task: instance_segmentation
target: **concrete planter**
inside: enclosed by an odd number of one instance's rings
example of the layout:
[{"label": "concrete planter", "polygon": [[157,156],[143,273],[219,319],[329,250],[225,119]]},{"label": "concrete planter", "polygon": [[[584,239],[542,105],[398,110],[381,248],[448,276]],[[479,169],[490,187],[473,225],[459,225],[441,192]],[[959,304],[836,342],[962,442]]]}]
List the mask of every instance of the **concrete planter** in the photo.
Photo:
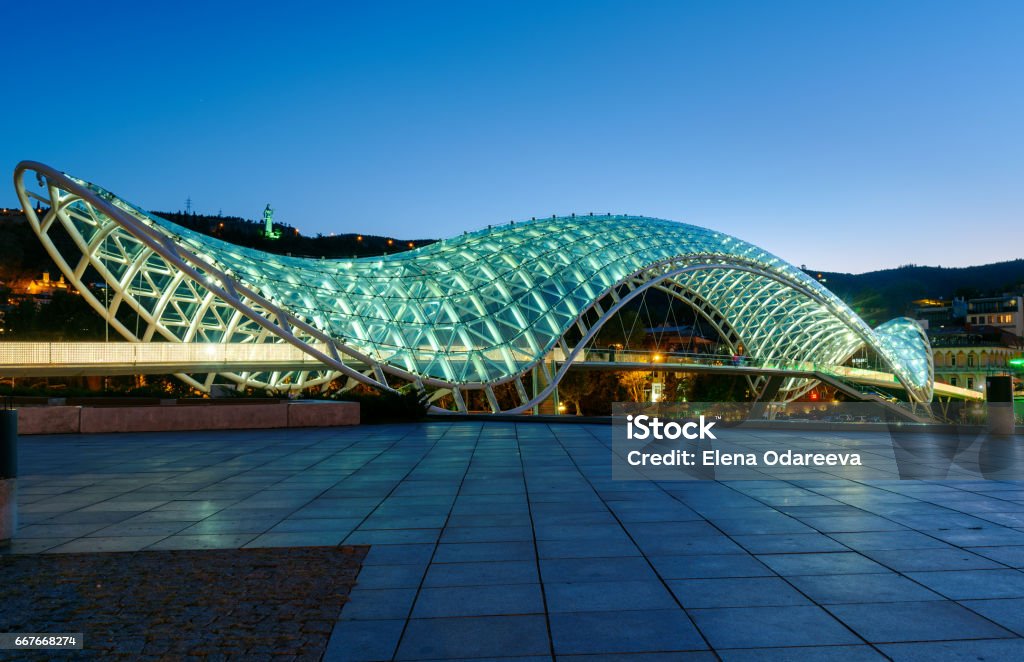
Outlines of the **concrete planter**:
[{"label": "concrete planter", "polygon": [[333,427],[359,424],[359,404],[350,402],[282,401],[271,404],[220,404],[213,406],[176,405],[95,407],[63,406],[21,407],[18,411],[19,432],[23,435],[48,434],[86,434],[132,432],[261,429],[299,427]]}]

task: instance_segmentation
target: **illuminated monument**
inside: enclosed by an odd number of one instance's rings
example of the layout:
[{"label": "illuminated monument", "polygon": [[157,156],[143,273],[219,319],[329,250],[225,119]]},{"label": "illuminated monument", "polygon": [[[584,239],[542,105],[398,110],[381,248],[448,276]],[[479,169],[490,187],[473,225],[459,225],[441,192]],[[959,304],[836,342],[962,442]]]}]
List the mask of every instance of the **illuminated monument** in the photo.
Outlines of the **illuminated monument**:
[{"label": "illuminated monument", "polygon": [[[467,393],[481,390],[493,411],[521,412],[548,397],[573,360],[622,306],[652,287],[689,304],[730,345],[765,365],[799,363],[839,367],[865,346],[873,350],[914,402],[930,402],[933,394],[933,366],[927,338],[917,323],[902,317],[872,329],[829,290],[795,267],[757,247],[720,232],[666,220],[618,215],[554,218],[491,227],[406,252],[375,258],[324,260],[277,256],[241,247],[191,231],[150,214],[103,189],[35,162],[21,162],[15,172],[16,189],[34,230],[67,277],[124,338],[146,342],[291,343],[322,363],[322,371],[221,374],[238,384],[294,390],[343,377],[383,389],[409,382],[465,411]],[[95,269],[114,292],[106,307],[82,283],[88,268]],[[814,380],[793,377],[784,383],[775,399],[793,399],[813,387]],[[120,305],[138,311],[142,324],[138,332],[116,320]],[[61,253],[57,234],[70,235],[75,250]],[[564,359],[557,371],[546,359],[554,351]],[[44,214],[31,212],[36,200],[51,208]],[[180,376],[200,388],[207,385],[190,376]]]},{"label": "illuminated monument", "polygon": [[263,214],[264,224],[264,228],[261,232],[262,236],[268,239],[275,240],[280,238],[281,234],[280,230],[275,230],[273,224],[273,216],[274,212],[269,203],[267,204]]}]

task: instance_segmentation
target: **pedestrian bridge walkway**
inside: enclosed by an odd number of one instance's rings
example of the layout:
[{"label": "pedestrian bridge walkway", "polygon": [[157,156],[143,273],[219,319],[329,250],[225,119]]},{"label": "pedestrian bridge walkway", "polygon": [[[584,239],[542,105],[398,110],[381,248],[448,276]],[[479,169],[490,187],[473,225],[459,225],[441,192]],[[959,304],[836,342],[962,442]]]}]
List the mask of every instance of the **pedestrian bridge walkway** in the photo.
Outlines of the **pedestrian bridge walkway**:
[{"label": "pedestrian bridge walkway", "polygon": [[[586,351],[572,361],[573,367],[583,369],[626,370],[647,370],[712,373],[722,373],[789,377],[802,377],[818,379],[832,385],[837,380],[872,388],[905,390],[893,373],[847,366],[822,365],[809,362],[764,362],[748,356],[731,356],[690,353],[668,353],[641,351],[607,350],[594,349]],[[984,401],[984,394],[978,391],[936,382],[934,393],[938,397],[977,401]],[[553,359],[556,363],[564,363],[565,357],[561,350],[554,350]]]},{"label": "pedestrian bridge walkway", "polygon": [[[208,343],[152,343],[113,341],[106,342],[0,342],[0,376],[9,377],[40,376],[68,376],[229,372],[267,371],[322,370],[324,365],[297,347],[283,343],[243,344]],[[353,368],[361,365],[353,359]]]},{"label": "pedestrian bridge walkway", "polygon": [[[323,364],[300,349],[285,343],[239,344],[211,343],[138,343],[118,342],[0,342],[0,377],[27,377],[150,374],[193,374],[219,372],[225,373],[324,370]],[[826,366],[805,362],[761,362],[751,357],[735,357],[700,354],[677,354],[629,351],[587,350],[573,360],[573,368],[616,370],[655,370],[814,378],[832,384],[836,380],[870,387],[902,390],[902,386],[892,373],[844,366]],[[939,397],[978,401],[984,401],[984,393],[936,382],[935,393]],[[550,360],[557,364],[565,363],[566,355],[559,349],[550,354]],[[371,369],[357,360],[345,357],[354,369]]]}]

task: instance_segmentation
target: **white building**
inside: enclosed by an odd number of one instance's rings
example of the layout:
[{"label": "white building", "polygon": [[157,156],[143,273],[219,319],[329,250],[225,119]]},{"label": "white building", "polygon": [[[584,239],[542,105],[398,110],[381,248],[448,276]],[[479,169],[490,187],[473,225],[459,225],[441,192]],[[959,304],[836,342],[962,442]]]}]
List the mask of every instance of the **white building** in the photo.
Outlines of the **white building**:
[{"label": "white building", "polygon": [[1024,295],[1007,294],[999,297],[976,298],[968,300],[966,322],[973,327],[982,325],[991,326],[1007,331],[1019,337],[1024,335]]}]

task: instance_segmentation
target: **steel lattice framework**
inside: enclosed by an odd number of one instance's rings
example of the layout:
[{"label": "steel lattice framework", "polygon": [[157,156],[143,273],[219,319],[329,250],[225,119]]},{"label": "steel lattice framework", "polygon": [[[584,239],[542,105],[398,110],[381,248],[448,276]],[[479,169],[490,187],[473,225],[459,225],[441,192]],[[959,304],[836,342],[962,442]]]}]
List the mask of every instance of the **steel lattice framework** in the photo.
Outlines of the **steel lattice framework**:
[{"label": "steel lattice framework", "polygon": [[[283,390],[310,387],[341,376],[385,390],[403,381],[432,393],[432,401],[449,394],[456,410],[466,411],[466,393],[480,389],[493,411],[522,412],[548,397],[573,360],[624,304],[653,287],[691,305],[733,349],[740,347],[764,364],[809,363],[825,367],[843,364],[866,345],[877,353],[916,403],[932,399],[933,369],[927,337],[914,321],[900,317],[873,330],[836,296],[800,270],[756,246],[720,232],[667,220],[621,215],[557,217],[491,227],[406,252],[377,258],[331,260],[285,257],[240,247],[187,229],[150,214],[103,189],[38,163],[22,162],[15,171],[15,186],[30,224],[66,276],[123,337],[133,341],[244,343],[288,342],[322,362],[323,370],[288,373],[226,373],[237,384]],[[103,302],[82,283],[88,268],[94,268],[107,283],[110,294]],[[793,378],[782,386],[781,399],[794,398],[813,386],[813,380]],[[116,318],[121,305],[137,312],[141,327],[133,330]],[[54,234],[66,232],[75,248],[72,255],[58,249]],[[544,359],[557,347],[568,360],[557,371]],[[208,389],[215,375],[199,379],[178,375],[200,389]],[[516,394],[513,406],[500,403],[496,388]],[[576,342],[570,348],[565,337],[574,326]]]}]

